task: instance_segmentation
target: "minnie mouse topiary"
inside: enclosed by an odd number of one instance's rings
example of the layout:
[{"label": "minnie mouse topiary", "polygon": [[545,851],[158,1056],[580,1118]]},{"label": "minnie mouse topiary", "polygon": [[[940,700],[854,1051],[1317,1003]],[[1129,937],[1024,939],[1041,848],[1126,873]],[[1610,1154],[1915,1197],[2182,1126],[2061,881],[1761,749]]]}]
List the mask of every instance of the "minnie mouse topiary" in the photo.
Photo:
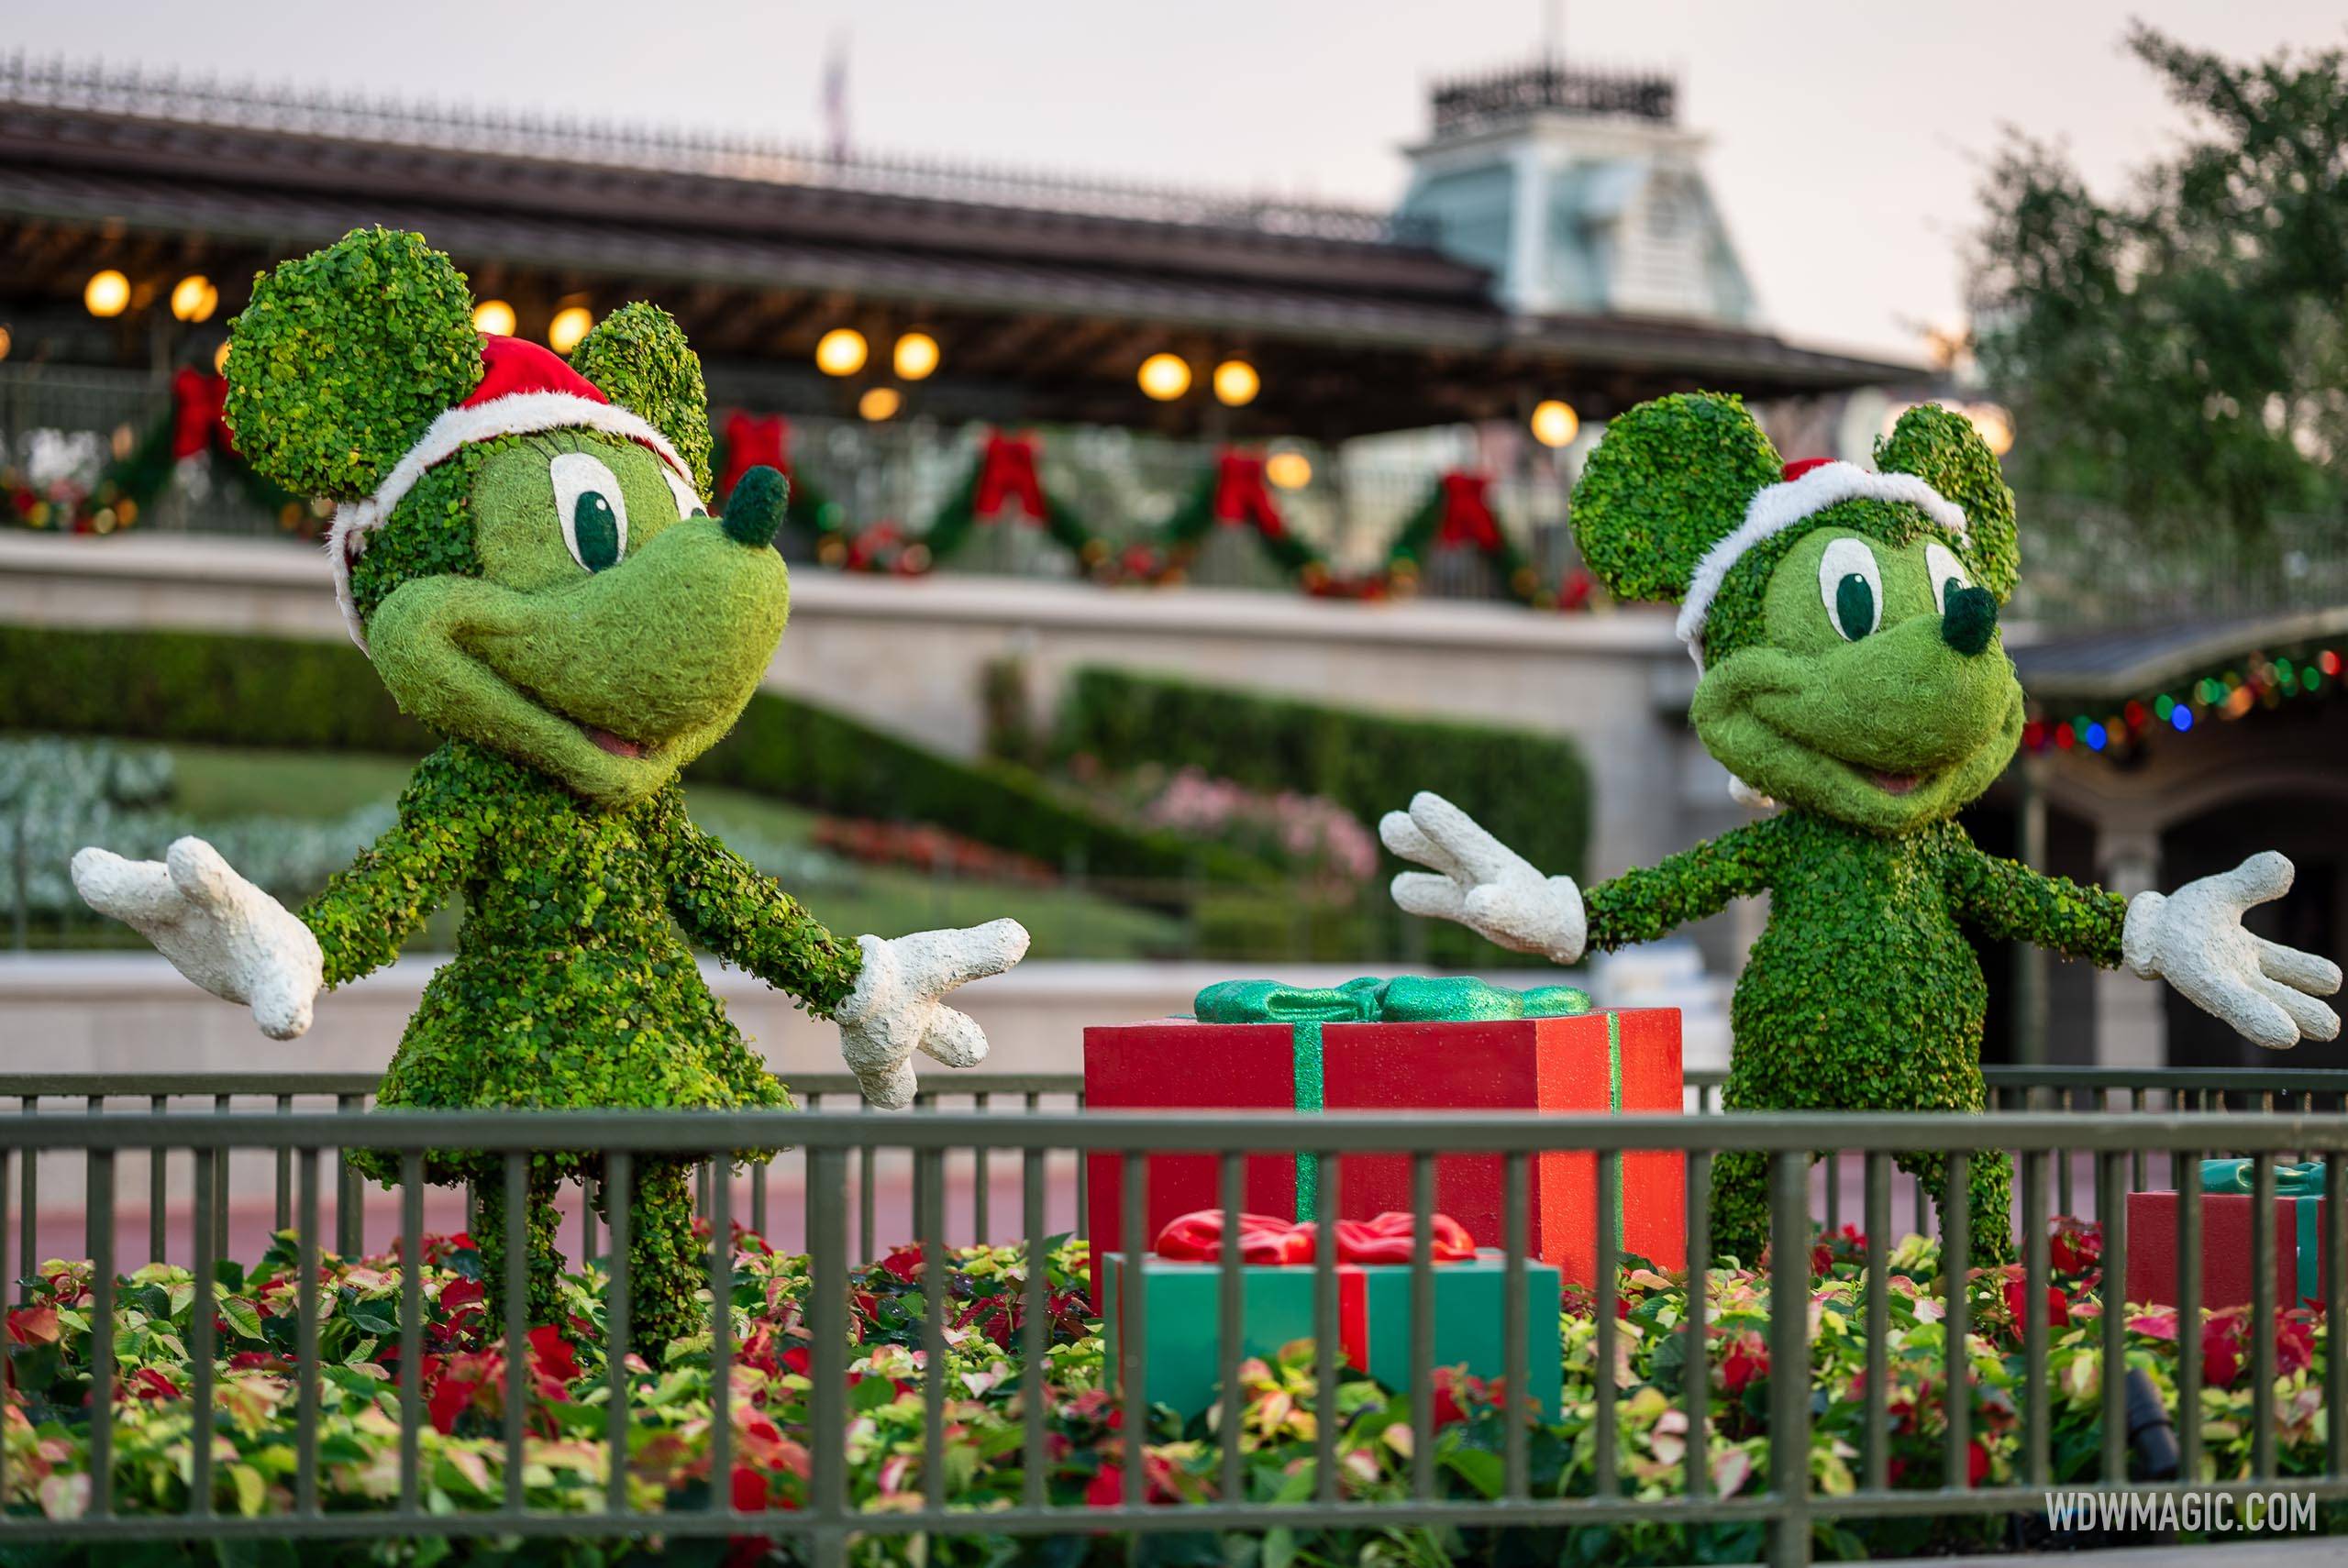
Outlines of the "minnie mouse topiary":
[{"label": "minnie mouse topiary", "polygon": [[[1423,794],[1381,823],[1390,848],[1430,870],[1399,875],[1392,894],[1406,911],[1459,921],[1503,945],[1574,964],[1587,951],[1652,940],[1739,897],[1768,892],[1771,915],[1734,989],[1728,1108],[1743,1110],[1979,1110],[1985,1097],[1978,1062],[1987,987],[1962,928],[2159,977],[2263,1046],[2335,1037],[2339,1018],[2315,997],[2339,989],[2337,966],[2243,931],[2242,911],[2289,889],[2292,866],[2272,852],[2178,890],[2126,900],[1982,853],[1952,819],[2003,772],[2021,736],[2024,696],[1999,643],[1996,613],[2019,577],[2013,500],[1987,446],[1961,416],[1932,405],[1910,410],[1877,450],[1877,472],[1838,461],[1784,464],[1736,398],[1679,394],[1639,406],[1611,423],[1574,492],[1574,527],[1589,563],[1620,598],[1678,602],[1678,631],[1701,671],[1690,712],[1700,737],[1749,799],[1783,802],[1782,812],[1589,889],[1540,874],[1442,799]],[[1714,1162],[1714,1237],[1721,1250],[1752,1261],[1768,1232],[1765,1156],[1735,1152]],[[1969,1232],[1981,1257],[2010,1256],[2010,1171],[2003,1156],[1972,1162]],[[1898,1162],[1940,1195],[1945,1156],[1917,1153]]]},{"label": "minnie mouse topiary", "polygon": [[[909,1103],[915,1049],[953,1066],[975,1064],[988,1049],[977,1024],[939,999],[958,984],[1016,964],[1027,942],[1015,922],[847,944],[687,816],[677,772],[731,728],[771,659],[787,616],[787,570],[770,543],[786,492],[774,469],[754,469],[737,485],[723,521],[707,516],[709,432],[700,364],[669,315],[644,303],[613,312],[564,360],[534,343],[476,334],[465,277],[416,236],[369,228],[263,276],[232,328],[227,414],[241,452],[276,482],[340,502],[328,547],[349,628],[402,707],[449,738],[415,769],[392,829],[296,915],[238,876],[201,839],[179,840],[163,863],[127,861],[94,847],[74,856],[74,881],[91,906],[138,927],[185,974],[284,1039],[308,1028],[315,994],[388,963],[430,910],[459,890],[467,903],[456,955],[432,977],[377,1097],[385,1108],[759,1108],[791,1104],[702,981],[681,932],[841,1022],[843,1053],[876,1105]],[[637,1161],[630,1239],[638,1331],[655,1345],[694,1330],[702,1267],[692,1231],[689,1161]],[[599,1153],[537,1155],[527,1189],[533,1320],[551,1321],[556,1303],[555,1193],[561,1180],[601,1176]],[[494,1278],[513,1225],[492,1155],[442,1150],[426,1161],[427,1180],[481,1182],[479,1239]],[[397,1158],[358,1151],[360,1167],[389,1183]]]}]

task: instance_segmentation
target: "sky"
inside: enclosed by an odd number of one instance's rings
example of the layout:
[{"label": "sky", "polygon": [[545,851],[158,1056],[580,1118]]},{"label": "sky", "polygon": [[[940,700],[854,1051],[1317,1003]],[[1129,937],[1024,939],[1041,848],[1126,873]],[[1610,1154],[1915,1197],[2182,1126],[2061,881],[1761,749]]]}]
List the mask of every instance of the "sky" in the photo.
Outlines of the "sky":
[{"label": "sky", "polygon": [[2109,190],[2173,141],[2187,123],[2120,43],[2130,17],[2232,55],[2348,44],[2339,0],[1974,0],[1965,5],[1906,5],[1888,0],[1645,0],[1603,7],[1573,0],[1446,0],[1440,6],[1305,0],[826,0],[823,2],[402,0],[393,6],[209,0],[197,21],[185,0],[0,0],[8,44],[30,53],[351,92],[821,140],[825,58],[845,48],[851,146],[1387,205],[1402,189],[1405,146],[1423,133],[1430,81],[1528,59],[1553,28],[1568,58],[1589,65],[1669,70],[1680,79],[1682,121],[1712,137],[1706,167],[1771,326],[1799,342],[1919,356],[1922,329],[1962,321],[1962,249],[1977,220],[1982,170],[2010,127],[2066,146],[2090,182]]}]

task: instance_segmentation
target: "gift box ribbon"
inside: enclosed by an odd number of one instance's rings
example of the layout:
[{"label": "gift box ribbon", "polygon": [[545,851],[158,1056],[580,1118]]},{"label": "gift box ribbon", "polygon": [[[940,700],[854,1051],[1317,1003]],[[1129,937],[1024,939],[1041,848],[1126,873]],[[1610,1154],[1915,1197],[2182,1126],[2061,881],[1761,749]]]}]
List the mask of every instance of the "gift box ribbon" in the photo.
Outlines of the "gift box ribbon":
[{"label": "gift box ribbon", "polygon": [[[1301,987],[1267,979],[1222,981],[1203,988],[1194,1001],[1194,1017],[1208,1023],[1283,1023],[1290,1026],[1295,1110],[1317,1114],[1324,1108],[1325,1089],[1323,1027],[1329,1022],[1478,1021],[1583,1015],[1592,1010],[1589,996],[1575,987],[1547,986],[1515,991],[1470,977],[1397,977],[1387,980],[1364,976],[1330,988]],[[1319,1156],[1302,1152],[1296,1156],[1296,1216],[1301,1221],[1315,1214],[1317,1202]],[[1620,1032],[1609,1014],[1610,1106],[1619,1111],[1621,1097]]]},{"label": "gift box ribbon", "polygon": [[[2301,1303],[2321,1299],[2320,1217],[2327,1171],[2323,1161],[2300,1164],[2276,1164],[2271,1167],[2276,1197],[2293,1200],[2297,1234],[2297,1293]],[[2254,1194],[2254,1160],[2240,1158],[2213,1158],[2200,1161],[2201,1186],[2205,1193]]]},{"label": "gift box ribbon", "polygon": [[[1339,1220],[1335,1227],[1337,1263],[1342,1265],[1407,1264],[1415,1257],[1416,1226],[1412,1213],[1390,1210],[1367,1220]],[[1243,1264],[1279,1266],[1312,1264],[1318,1256],[1318,1228],[1313,1222],[1294,1223],[1269,1216],[1244,1212],[1238,1218],[1240,1258]],[[1157,1255],[1169,1261],[1218,1262],[1222,1261],[1225,1214],[1217,1208],[1180,1215],[1163,1227],[1153,1247]],[[1432,1260],[1438,1264],[1472,1260],[1477,1251],[1473,1236],[1452,1217],[1438,1212],[1429,1218],[1429,1245]]]}]

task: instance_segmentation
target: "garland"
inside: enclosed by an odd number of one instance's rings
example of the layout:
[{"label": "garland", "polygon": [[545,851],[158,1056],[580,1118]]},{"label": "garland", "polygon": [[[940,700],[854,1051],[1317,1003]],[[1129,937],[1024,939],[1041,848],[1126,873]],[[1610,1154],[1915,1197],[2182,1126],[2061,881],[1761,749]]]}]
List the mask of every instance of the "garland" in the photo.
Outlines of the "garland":
[{"label": "garland", "polygon": [[789,423],[781,414],[757,414],[739,409],[729,411],[718,431],[713,467],[718,476],[713,487],[713,501],[719,512],[743,476],[753,467],[772,467],[789,481],[782,527],[798,531],[814,544],[818,559],[828,565],[844,565],[851,547],[847,507],[834,500],[814,478],[791,461]]},{"label": "garland", "polygon": [[1442,474],[1390,545],[1385,569],[1395,592],[1412,591],[1427,559],[1435,553],[1472,549],[1490,565],[1510,594],[1521,602],[1537,608],[1554,608],[1561,597],[1543,585],[1529,557],[1508,538],[1500,526],[1489,502],[1489,476],[1456,470]]},{"label": "garland", "polygon": [[23,528],[102,536],[132,527],[165,496],[187,463],[207,460],[216,478],[234,484],[249,503],[275,516],[282,529],[314,538],[322,532],[321,519],[303,500],[260,475],[237,451],[222,414],[227,391],[225,377],[186,365],[171,378],[172,406],[110,462],[86,491],[62,480],[39,490],[17,469],[0,469],[0,516]]},{"label": "garland", "polygon": [[969,541],[974,528],[997,525],[1014,505],[1014,514],[1024,525],[1044,528],[1047,536],[1075,555],[1088,574],[1106,581],[1118,576],[1110,544],[1063,502],[1051,495],[1042,482],[1037,464],[1040,442],[1032,435],[1009,436],[992,430],[986,437],[968,480],[940,507],[920,540],[904,547],[900,560],[918,558],[919,564],[902,569],[926,570],[954,555]]}]

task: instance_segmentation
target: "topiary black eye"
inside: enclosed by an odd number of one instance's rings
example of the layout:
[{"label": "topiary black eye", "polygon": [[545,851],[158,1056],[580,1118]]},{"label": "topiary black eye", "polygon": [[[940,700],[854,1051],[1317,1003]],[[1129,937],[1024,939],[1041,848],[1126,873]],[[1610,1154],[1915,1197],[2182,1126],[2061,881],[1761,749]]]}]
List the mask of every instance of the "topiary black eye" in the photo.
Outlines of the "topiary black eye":
[{"label": "topiary black eye", "polygon": [[615,563],[621,555],[618,517],[610,501],[599,491],[585,491],[575,500],[573,513],[573,533],[577,547],[577,559],[591,571],[599,571]]},{"label": "topiary black eye", "polygon": [[1838,628],[1846,639],[1855,641],[1868,635],[1876,624],[1876,602],[1874,591],[1866,577],[1855,572],[1844,575],[1836,585],[1834,612]]}]

